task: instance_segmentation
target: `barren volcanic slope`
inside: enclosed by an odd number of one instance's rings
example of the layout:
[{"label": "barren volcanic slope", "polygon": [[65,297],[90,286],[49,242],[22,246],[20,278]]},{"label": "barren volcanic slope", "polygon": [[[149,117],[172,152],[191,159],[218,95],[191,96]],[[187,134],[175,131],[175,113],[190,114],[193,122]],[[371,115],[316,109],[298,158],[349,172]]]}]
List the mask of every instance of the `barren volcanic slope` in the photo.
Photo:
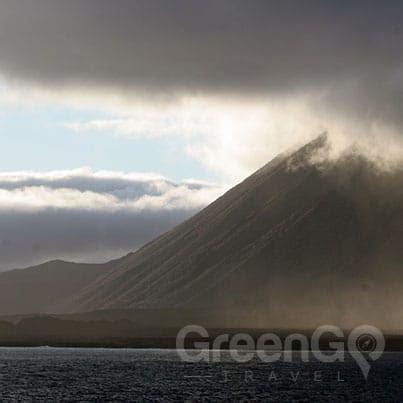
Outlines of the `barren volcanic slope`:
[{"label": "barren volcanic slope", "polygon": [[327,147],[326,137],[321,137],[293,154],[278,157],[196,215],[119,262],[111,272],[100,277],[59,307],[59,313],[121,308],[216,308],[222,312],[251,312],[251,326],[307,327],[330,322],[346,326],[367,322],[387,328],[403,328],[400,316],[403,306],[402,282],[403,278],[403,174],[401,170],[381,171],[364,158],[352,153],[334,162],[313,164],[309,162]]}]

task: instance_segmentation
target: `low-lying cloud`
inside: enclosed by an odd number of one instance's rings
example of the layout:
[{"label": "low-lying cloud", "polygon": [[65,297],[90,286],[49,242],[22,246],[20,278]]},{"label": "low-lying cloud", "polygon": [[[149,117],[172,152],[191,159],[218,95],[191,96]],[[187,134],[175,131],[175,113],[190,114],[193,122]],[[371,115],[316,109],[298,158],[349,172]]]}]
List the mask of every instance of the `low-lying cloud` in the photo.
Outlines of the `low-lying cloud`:
[{"label": "low-lying cloud", "polygon": [[87,168],[68,171],[59,171],[44,173],[17,172],[0,174],[0,270],[25,266],[56,258],[78,261],[103,261],[134,250],[146,242],[192,215],[220,195],[224,189],[220,187],[194,181],[187,181],[178,184],[157,175],[127,174],[116,172],[95,172]]}]

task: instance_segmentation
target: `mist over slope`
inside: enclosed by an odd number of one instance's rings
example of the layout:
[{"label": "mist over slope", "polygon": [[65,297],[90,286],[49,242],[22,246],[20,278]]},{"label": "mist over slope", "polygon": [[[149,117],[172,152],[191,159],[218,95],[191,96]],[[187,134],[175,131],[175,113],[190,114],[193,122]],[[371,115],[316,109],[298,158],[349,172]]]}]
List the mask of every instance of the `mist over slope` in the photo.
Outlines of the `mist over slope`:
[{"label": "mist over slope", "polygon": [[322,136],[294,153],[279,156],[193,217],[122,260],[112,270],[57,306],[57,312],[79,312],[103,309],[184,308],[206,308],[221,311],[224,317],[228,312],[251,312],[251,326],[306,328],[320,324],[331,323],[347,327],[360,323],[371,323],[390,329],[403,328],[399,313],[403,307],[402,281],[403,277],[403,172],[400,168],[392,171],[380,171],[378,166],[353,151],[334,161],[316,158],[328,148],[327,137]]}]

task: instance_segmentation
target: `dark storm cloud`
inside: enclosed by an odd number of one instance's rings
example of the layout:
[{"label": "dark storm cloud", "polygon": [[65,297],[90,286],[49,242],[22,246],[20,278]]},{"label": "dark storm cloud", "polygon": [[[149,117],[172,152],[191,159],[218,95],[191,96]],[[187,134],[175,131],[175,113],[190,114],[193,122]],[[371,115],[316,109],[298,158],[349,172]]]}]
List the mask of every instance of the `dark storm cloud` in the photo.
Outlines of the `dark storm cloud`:
[{"label": "dark storm cloud", "polygon": [[108,87],[131,94],[164,95],[170,96],[193,93],[237,93],[245,95],[290,94],[303,91],[312,92],[326,90],[326,95],[320,99],[331,107],[360,116],[399,122],[403,96],[403,3],[399,1],[288,1],[224,0],[220,1],[170,0],[113,0],[0,0],[0,70],[8,77],[31,80],[44,85],[90,85]]}]

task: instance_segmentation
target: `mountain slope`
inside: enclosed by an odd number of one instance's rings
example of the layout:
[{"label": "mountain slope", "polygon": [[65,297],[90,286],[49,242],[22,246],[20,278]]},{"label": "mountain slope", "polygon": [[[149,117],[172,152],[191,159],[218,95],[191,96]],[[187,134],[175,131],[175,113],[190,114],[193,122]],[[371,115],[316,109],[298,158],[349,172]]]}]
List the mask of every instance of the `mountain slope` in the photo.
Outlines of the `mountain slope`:
[{"label": "mountain slope", "polygon": [[37,313],[44,313],[52,311],[57,303],[77,292],[92,282],[99,276],[106,274],[110,269],[116,265],[118,261],[112,261],[106,264],[79,264],[55,260],[36,266],[25,269],[17,269],[0,273],[0,315],[7,315]]},{"label": "mountain slope", "polygon": [[250,312],[254,319],[250,326],[312,326],[329,322],[347,326],[367,320],[388,327],[396,326],[400,320],[398,312],[403,306],[401,283],[403,279],[403,176],[401,169],[391,172],[381,171],[369,161],[353,152],[336,161],[311,164],[312,160],[327,149],[326,137],[321,137],[292,154],[278,157],[196,215],[119,262],[113,270],[102,276],[58,306],[59,312],[73,312],[103,309],[139,308],[181,308],[185,307],[217,309],[223,312]]}]

